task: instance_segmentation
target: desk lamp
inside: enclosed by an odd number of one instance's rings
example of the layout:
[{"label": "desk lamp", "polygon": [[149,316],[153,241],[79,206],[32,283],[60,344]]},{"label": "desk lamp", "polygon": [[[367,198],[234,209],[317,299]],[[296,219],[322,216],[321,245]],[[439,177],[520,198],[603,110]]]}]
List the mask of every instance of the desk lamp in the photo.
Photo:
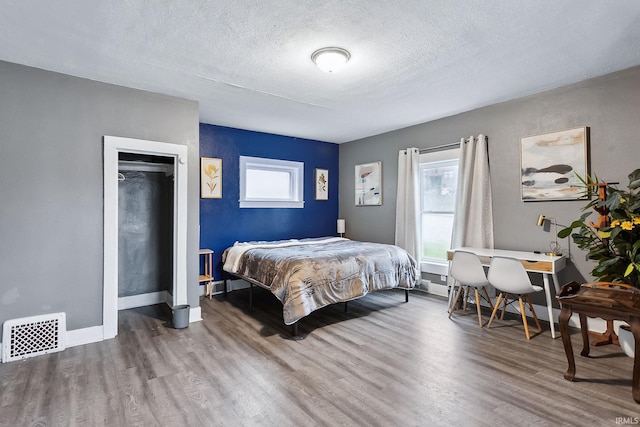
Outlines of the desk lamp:
[{"label": "desk lamp", "polygon": [[546,217],[544,214],[539,215],[537,220],[536,225],[542,227],[545,221],[549,221],[550,223],[554,225],[554,241],[550,242],[550,252],[545,252],[546,255],[551,256],[561,256],[561,251],[560,253],[561,248],[558,242],[557,234],[557,223],[555,218]]}]

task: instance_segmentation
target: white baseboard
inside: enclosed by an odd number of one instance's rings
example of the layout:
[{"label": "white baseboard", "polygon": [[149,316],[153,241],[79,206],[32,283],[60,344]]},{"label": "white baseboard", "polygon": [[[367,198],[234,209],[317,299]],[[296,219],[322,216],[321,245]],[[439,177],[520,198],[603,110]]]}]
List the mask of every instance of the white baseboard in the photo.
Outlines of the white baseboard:
[{"label": "white baseboard", "polygon": [[[66,346],[71,347],[88,344],[105,340],[104,339],[103,331],[103,327],[102,325],[96,326],[67,331],[66,338]],[[190,307],[189,318],[190,323],[200,321],[202,320],[201,313],[201,307]]]},{"label": "white baseboard", "polygon": [[[218,281],[214,281],[213,284],[213,295],[221,294],[224,293],[224,282],[225,281],[222,280]],[[203,282],[199,287],[199,294],[200,296],[204,296],[206,292],[206,282]]]},{"label": "white baseboard", "polygon": [[189,317],[189,323],[197,322],[202,320],[201,313],[201,308],[199,305],[198,307],[194,307],[190,308]]},{"label": "white baseboard", "polygon": [[[600,318],[588,318],[588,330],[594,332],[602,332],[606,331],[606,321]],[[433,282],[429,282],[429,293],[444,297],[448,297],[447,289],[447,285],[434,284]],[[533,304],[534,309],[538,318],[542,320],[549,321],[548,311],[546,305]],[[569,321],[569,325],[576,328],[580,328],[579,316],[577,314],[573,314]],[[509,305],[507,308],[507,312],[520,315],[519,309],[513,305]],[[560,313],[560,309],[554,308],[552,310],[556,325],[558,323],[557,320]],[[489,306],[487,302],[481,299],[481,305],[488,308]],[[559,332],[556,328],[556,336],[559,337]],[[491,296],[491,290],[489,292]]]},{"label": "white baseboard", "polygon": [[423,287],[425,284],[427,289],[430,294],[438,295],[439,296],[448,297],[448,288],[446,284],[440,284],[427,280],[422,280]]},{"label": "white baseboard", "polygon": [[[227,291],[231,291],[249,288],[249,283],[242,279],[231,279],[227,281]],[[224,280],[218,281],[213,281],[213,295],[216,295],[224,293]],[[200,286],[199,293],[200,296],[204,296],[205,294],[206,287],[204,284]]]},{"label": "white baseboard", "polygon": [[[606,329],[606,321],[600,318],[588,318],[588,330],[595,332],[604,332]],[[538,318],[541,320],[549,321],[548,311],[546,305],[544,306],[536,304],[533,304],[534,309]],[[579,314],[573,314],[569,320],[569,325],[576,328],[580,328]],[[517,306],[511,305],[507,306],[507,312],[508,312],[520,315],[520,311]],[[560,309],[554,308],[552,310],[555,320],[556,325],[560,313]],[[560,336],[559,331],[556,329],[557,338]],[[483,300],[482,304],[488,306]]]},{"label": "white baseboard", "polygon": [[102,324],[101,326],[96,326],[67,331],[66,337],[67,341],[67,347],[71,347],[88,344],[104,340],[104,336]]},{"label": "white baseboard", "polygon": [[[89,344],[105,340],[103,325],[95,326],[66,331],[65,337],[66,341],[65,346],[66,348]],[[191,323],[203,320],[202,319],[201,314],[201,307],[191,307],[189,313],[189,322]],[[149,305],[165,302],[170,306],[166,298],[167,292],[163,291],[153,294],[164,294],[164,298],[160,301],[147,304],[135,305],[128,308],[132,308],[140,306]],[[120,298],[119,300],[119,311],[126,308],[120,308]],[[2,347],[2,343],[0,340],[0,350]],[[148,296],[152,294],[144,294]],[[128,299],[132,297],[124,297]]]},{"label": "white baseboard", "polygon": [[[65,338],[66,342],[65,344],[65,348],[73,347],[92,343],[99,342],[104,340],[103,326],[102,325],[96,326],[66,331]],[[0,340],[0,348],[2,348],[2,343]]]},{"label": "white baseboard", "polygon": [[155,292],[142,294],[123,297],[118,297],[118,310],[124,310],[132,308],[147,306],[162,303],[169,301],[169,293],[166,291]]}]

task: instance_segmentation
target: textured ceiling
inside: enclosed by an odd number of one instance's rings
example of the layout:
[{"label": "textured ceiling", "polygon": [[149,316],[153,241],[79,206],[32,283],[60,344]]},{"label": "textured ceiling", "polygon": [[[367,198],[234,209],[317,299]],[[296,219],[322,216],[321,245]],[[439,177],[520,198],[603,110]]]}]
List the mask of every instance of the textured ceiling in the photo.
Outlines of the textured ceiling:
[{"label": "textured ceiling", "polygon": [[[0,59],[95,80],[197,100],[200,104],[200,121],[207,123],[332,142],[344,142],[390,131],[502,101],[527,95],[640,64],[640,2],[636,0],[305,0],[216,0],[113,0],[91,1],[65,0],[0,0]],[[349,50],[353,58],[343,71],[334,75],[320,72],[309,59],[312,52],[324,46],[339,46]]]}]

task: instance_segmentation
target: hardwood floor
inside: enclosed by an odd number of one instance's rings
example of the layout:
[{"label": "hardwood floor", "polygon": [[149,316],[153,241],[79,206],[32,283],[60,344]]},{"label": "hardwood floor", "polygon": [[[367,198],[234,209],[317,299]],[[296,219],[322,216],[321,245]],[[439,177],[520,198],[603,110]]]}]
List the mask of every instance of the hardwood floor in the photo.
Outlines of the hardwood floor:
[{"label": "hardwood floor", "polygon": [[563,380],[567,364],[560,338],[552,341],[548,328],[527,342],[519,319],[496,320],[489,330],[479,328],[474,306],[448,320],[444,299],[413,292],[409,303],[404,303],[404,292],[396,291],[379,292],[350,303],[348,314],[340,304],[315,312],[299,324],[304,340],[290,340],[290,328],[283,325],[280,303],[263,289],[254,289],[254,312],[248,313],[248,291],[243,290],[201,301],[203,320],[179,331],[169,327],[170,316],[157,306],[120,312],[118,338],[17,362],[0,364],[0,426],[99,425],[138,426],[309,426],[313,425],[376,426],[615,426],[617,417],[639,417],[640,405],[631,400],[632,359],[624,356],[618,346],[593,347],[591,358],[580,357],[581,341],[577,330],[572,337],[577,355],[577,382]]}]

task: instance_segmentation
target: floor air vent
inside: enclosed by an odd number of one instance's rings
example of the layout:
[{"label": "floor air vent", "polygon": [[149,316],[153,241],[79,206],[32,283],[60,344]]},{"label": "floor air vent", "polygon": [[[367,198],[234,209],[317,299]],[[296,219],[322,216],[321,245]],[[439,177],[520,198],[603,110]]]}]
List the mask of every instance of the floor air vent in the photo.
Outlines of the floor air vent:
[{"label": "floor air vent", "polygon": [[9,320],[5,321],[3,326],[2,349],[2,362],[4,363],[50,353],[61,351],[65,349],[66,319],[65,313],[48,314]]}]

